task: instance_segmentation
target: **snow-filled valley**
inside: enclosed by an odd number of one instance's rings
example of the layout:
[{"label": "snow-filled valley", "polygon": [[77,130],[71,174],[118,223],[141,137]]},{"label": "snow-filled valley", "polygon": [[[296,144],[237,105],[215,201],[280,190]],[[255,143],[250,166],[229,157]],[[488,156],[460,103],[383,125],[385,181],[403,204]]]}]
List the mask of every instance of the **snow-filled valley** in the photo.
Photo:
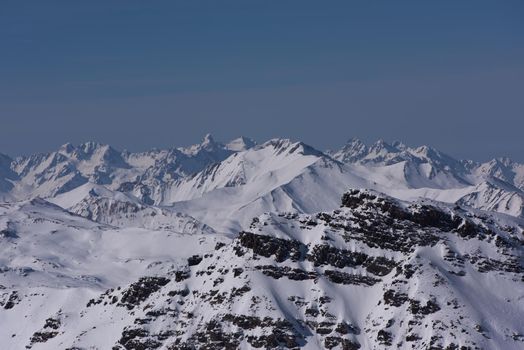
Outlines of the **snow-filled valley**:
[{"label": "snow-filled valley", "polygon": [[367,145],[353,138],[338,151],[320,151],[305,143],[276,138],[260,144],[243,137],[222,144],[207,134],[202,142],[193,146],[133,153],[91,142],[76,146],[67,143],[54,152],[14,158],[0,154],[0,349],[232,349],[240,348],[339,349],[524,349],[524,166],[505,157],[482,163],[456,159],[428,146],[412,148],[398,142]]}]

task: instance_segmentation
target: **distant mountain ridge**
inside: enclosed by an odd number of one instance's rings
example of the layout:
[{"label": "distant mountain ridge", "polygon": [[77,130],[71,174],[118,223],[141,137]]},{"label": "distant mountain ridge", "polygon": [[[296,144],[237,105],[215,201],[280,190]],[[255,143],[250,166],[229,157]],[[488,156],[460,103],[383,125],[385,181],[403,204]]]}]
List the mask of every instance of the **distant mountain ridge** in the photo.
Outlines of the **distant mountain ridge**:
[{"label": "distant mountain ridge", "polygon": [[[343,192],[341,185],[372,188],[406,199],[422,197],[450,202],[458,202],[478,208],[493,210],[517,216],[524,216],[524,166],[507,158],[494,159],[484,163],[457,160],[433,148],[426,146],[411,148],[400,142],[389,143],[380,140],[368,146],[358,139],[351,139],[339,151],[323,152],[303,143],[282,139],[274,139],[259,145],[249,138],[241,137],[226,143],[217,142],[209,133],[200,143],[191,146],[141,152],[118,151],[108,145],[90,142],[79,145],[66,144],[53,152],[12,159],[6,156],[0,157],[0,197],[7,201],[24,200],[39,197],[51,199],[62,195],[82,186],[92,184],[105,186],[110,190],[129,194],[147,205],[178,205],[175,203],[216,195],[210,193],[240,186],[253,187],[251,202],[261,200],[259,193],[284,190],[304,177],[306,168],[310,171],[308,176],[315,177],[310,168],[318,159],[333,170],[321,170],[335,182],[324,184],[325,191],[336,186],[328,202],[335,203]],[[296,206],[300,211],[333,209],[333,207],[304,205],[304,197],[286,195],[290,204],[286,208]],[[287,182],[276,180],[255,185],[250,182],[259,182],[262,175],[250,175],[270,168],[272,179],[289,178]],[[314,188],[322,181],[317,178],[309,181]]]},{"label": "distant mountain ridge", "polygon": [[92,142],[88,142],[75,146],[69,143],[62,146],[56,151],[11,159],[6,156],[0,159],[0,179],[11,184],[10,188],[3,192],[4,197],[22,200],[39,196],[48,198],[63,193],[89,182],[114,188],[135,180],[166,182],[198,172],[210,164],[221,161],[233,153],[243,150],[254,145],[254,141],[246,138],[241,138],[231,141],[227,146],[217,142],[210,135],[206,135],[201,143],[188,147],[182,147],[163,150],[154,149],[146,152],[131,153],[126,151],[120,152],[110,146]]}]

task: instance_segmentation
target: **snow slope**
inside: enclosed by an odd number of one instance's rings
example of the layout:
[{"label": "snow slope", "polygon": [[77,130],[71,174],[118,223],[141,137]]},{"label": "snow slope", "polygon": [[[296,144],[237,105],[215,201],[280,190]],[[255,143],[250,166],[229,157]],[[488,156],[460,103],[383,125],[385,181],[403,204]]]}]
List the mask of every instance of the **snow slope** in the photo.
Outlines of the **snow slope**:
[{"label": "snow slope", "polygon": [[55,152],[16,158],[0,155],[0,268],[0,342],[2,349],[225,349],[248,348],[359,349],[522,349],[524,342],[522,284],[524,280],[523,240],[524,222],[524,166],[505,158],[483,163],[460,161],[427,146],[412,148],[399,142],[389,144],[381,140],[369,146],[354,138],[337,152],[323,152],[303,143],[284,139],[272,139],[259,145],[243,137],[221,144],[207,134],[202,142],[192,146],[133,153],[91,142],[76,146],[66,144]]},{"label": "snow slope", "polygon": [[524,222],[509,216],[495,215],[431,203],[401,202],[372,191],[352,190],[343,196],[341,209],[313,215],[290,213],[267,213],[258,217],[233,239],[218,235],[183,235],[158,231],[111,228],[68,213],[55,206],[40,200],[2,208],[2,219],[9,228],[3,230],[2,261],[1,337],[4,348],[61,349],[149,349],[230,348],[377,349],[448,348],[521,349],[524,341],[521,319],[524,309],[521,287],[524,279],[521,242]]},{"label": "snow slope", "polygon": [[[9,192],[12,198],[21,200],[39,197],[53,197],[70,191],[88,182],[108,186],[113,189],[126,188],[132,188],[139,194],[142,199],[147,201],[148,193],[140,193],[140,184],[166,183],[199,171],[210,164],[221,161],[236,151],[230,149],[235,148],[241,150],[252,145],[247,139],[235,140],[228,146],[215,142],[210,135],[206,135],[203,141],[199,144],[184,148],[174,148],[166,150],[153,150],[146,152],[134,153],[117,151],[110,146],[89,142],[76,146],[65,144],[58,151],[17,158],[11,162],[9,170],[19,178],[13,188],[0,187],[0,192]],[[8,160],[0,158],[0,169],[5,169],[4,165]],[[6,170],[0,170],[0,180],[4,175]]]}]

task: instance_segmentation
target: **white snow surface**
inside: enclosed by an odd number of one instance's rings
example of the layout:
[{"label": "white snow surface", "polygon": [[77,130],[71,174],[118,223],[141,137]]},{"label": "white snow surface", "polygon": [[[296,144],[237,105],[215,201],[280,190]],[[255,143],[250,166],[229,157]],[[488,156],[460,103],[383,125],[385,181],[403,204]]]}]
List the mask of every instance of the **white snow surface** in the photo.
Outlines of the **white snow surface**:
[{"label": "white snow surface", "polygon": [[[524,195],[524,166],[504,157],[484,163],[458,160],[428,146],[412,148],[398,142],[389,144],[381,140],[369,146],[353,138],[339,151],[323,152],[301,142],[276,138],[260,144],[244,137],[220,144],[209,134],[197,145],[136,153],[115,151],[111,146],[90,142],[77,146],[66,144],[54,152],[13,159],[0,153],[0,264],[0,342],[2,349],[127,349],[140,348],[123,340],[126,330],[138,328],[142,319],[149,318],[144,338],[158,343],[158,349],[184,348],[173,345],[176,340],[189,345],[203,326],[228,314],[288,321],[304,331],[297,339],[303,349],[328,348],[328,336],[342,338],[365,349],[389,348],[379,330],[388,331],[396,348],[423,348],[437,336],[436,344],[453,344],[490,349],[523,349],[524,331],[521,320],[524,315],[523,265]],[[413,245],[413,251],[394,250],[359,239],[346,240],[348,229],[358,228],[357,215],[387,217],[391,214],[374,208],[383,198],[406,210],[428,205],[461,220],[468,221],[489,232],[472,238],[458,235],[459,229],[414,228],[440,237],[434,245]],[[395,262],[395,269],[384,275],[371,273],[363,265],[338,267],[340,273],[374,278],[373,285],[335,283],[328,275],[333,266],[316,264],[308,259],[278,261],[277,255],[263,256],[238,237],[244,231],[281,240],[298,242],[310,252],[315,246],[328,245],[347,254],[358,252],[373,258],[382,257]],[[131,310],[120,304],[123,297],[142,278],[147,276],[169,280]],[[242,328],[237,321],[222,322],[224,334],[244,332],[239,348],[255,348],[252,336],[268,344],[264,337],[273,325]],[[378,198],[352,208],[340,208],[342,195],[352,188]],[[407,295],[408,301],[397,307],[384,305],[384,293],[390,289]],[[422,316],[414,312],[410,302],[424,304],[435,299],[441,309]],[[338,334],[333,328],[340,323],[357,326],[358,331]],[[288,274],[301,269],[317,277],[296,280]],[[263,266],[287,270],[283,277],[275,278]],[[406,265],[417,267],[413,277],[401,278]],[[321,212],[336,218],[337,226],[318,219]],[[329,336],[317,331],[323,321],[333,329]],[[48,319],[59,320],[58,329],[46,325]],[[188,267],[188,262],[194,255],[203,261]],[[333,349],[343,349],[343,344],[333,340]],[[406,341],[414,333],[419,339]],[[162,316],[148,316],[148,310]],[[184,298],[179,291],[190,291]],[[330,302],[318,302],[327,296]]]}]

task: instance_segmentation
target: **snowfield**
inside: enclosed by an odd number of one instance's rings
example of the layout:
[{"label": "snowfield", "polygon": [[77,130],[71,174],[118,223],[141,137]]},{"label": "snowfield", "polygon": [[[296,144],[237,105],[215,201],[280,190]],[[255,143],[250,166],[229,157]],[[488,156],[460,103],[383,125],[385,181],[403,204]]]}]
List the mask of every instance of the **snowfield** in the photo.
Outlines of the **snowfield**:
[{"label": "snowfield", "polygon": [[0,339],[1,349],[297,349],[524,349],[524,236],[524,165],[502,158],[483,163],[457,159],[427,146],[412,148],[398,142],[391,144],[381,141],[369,146],[353,138],[339,151],[322,152],[306,144],[285,139],[273,139],[261,144],[242,137],[223,144],[207,135],[201,143],[192,146],[132,153],[91,142],[76,146],[67,143],[55,152],[12,159],[0,154]]}]

